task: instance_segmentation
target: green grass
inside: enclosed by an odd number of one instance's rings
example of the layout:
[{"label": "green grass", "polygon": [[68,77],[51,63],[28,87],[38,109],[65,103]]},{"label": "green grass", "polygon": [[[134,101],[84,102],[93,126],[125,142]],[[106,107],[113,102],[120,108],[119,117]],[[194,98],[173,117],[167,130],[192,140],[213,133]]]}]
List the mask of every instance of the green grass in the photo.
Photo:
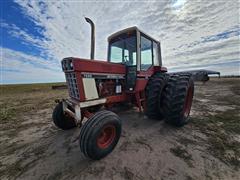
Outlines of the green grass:
[{"label": "green grass", "polygon": [[217,132],[221,130],[223,130],[228,134],[234,133],[236,134],[240,134],[240,122],[239,124],[240,115],[238,109],[230,109],[232,110],[227,110],[223,112],[218,112],[217,114],[213,115],[206,113],[206,115],[198,119],[194,119],[193,122],[193,123],[199,127],[205,128],[210,131]]},{"label": "green grass", "polygon": [[188,153],[187,150],[180,146],[176,146],[171,148],[170,147],[170,152],[171,152],[176,156],[184,160],[189,166],[189,167],[193,167],[192,161],[192,157],[191,154]]},{"label": "green grass", "polygon": [[8,108],[1,105],[0,106],[0,117],[1,123],[3,123],[9,120],[11,120],[16,116],[16,112],[14,108]]},{"label": "green grass", "polygon": [[52,90],[52,86],[55,85],[60,85],[65,83],[47,83],[45,84],[37,84],[15,85],[1,85],[0,88],[0,123],[12,122],[17,120],[18,118],[24,114],[28,114],[32,112],[37,111],[41,109],[54,107],[54,100],[59,98],[59,99],[63,98],[67,96],[67,90]]},{"label": "green grass", "polygon": [[[215,157],[219,159],[223,162],[234,168],[239,169],[240,167],[240,142],[236,141],[236,137],[240,135],[240,84],[240,79],[225,78],[224,80],[220,79],[212,79],[203,86],[200,86],[197,90],[197,96],[194,100],[194,106],[204,112],[196,117],[192,117],[191,123],[200,131],[207,136],[208,151]],[[213,104],[217,106],[223,106],[223,111],[219,111],[211,108],[209,108],[208,104]],[[201,98],[210,100],[208,102],[204,103],[200,101]],[[229,108],[224,109],[225,106]],[[208,94],[209,96],[205,96]],[[220,88],[223,87],[223,89]]]},{"label": "green grass", "polygon": [[51,90],[51,87],[54,85],[61,85],[66,84],[63,82],[59,82],[61,83],[46,83],[30,84],[25,84],[9,85],[0,85],[0,88],[1,96],[11,94],[17,94],[33,92],[40,92]]},{"label": "green grass", "polygon": [[215,115],[206,114],[205,116],[198,118],[194,118],[192,122],[201,132],[207,135],[208,139],[208,145],[209,143],[208,149],[211,154],[219,159],[225,163],[234,167],[239,170],[240,166],[240,143],[232,138],[232,136],[240,134],[240,130],[239,115],[238,110],[228,110],[224,112],[220,112]]}]

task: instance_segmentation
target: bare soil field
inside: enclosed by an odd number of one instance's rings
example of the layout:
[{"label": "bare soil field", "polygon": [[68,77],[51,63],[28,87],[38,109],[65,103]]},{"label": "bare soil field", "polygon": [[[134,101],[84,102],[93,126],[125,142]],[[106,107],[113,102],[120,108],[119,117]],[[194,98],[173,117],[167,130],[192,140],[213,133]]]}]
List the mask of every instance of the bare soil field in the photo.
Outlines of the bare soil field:
[{"label": "bare soil field", "polygon": [[93,161],[86,158],[81,154],[78,142],[79,128],[66,131],[61,130],[55,127],[51,119],[52,115],[52,111],[55,105],[54,100],[67,97],[67,90],[51,90],[52,84],[14,85],[0,86],[0,179],[47,179],[51,180],[58,179],[142,179],[150,180],[153,179],[184,179],[188,180],[195,179],[240,179],[240,78],[226,78],[218,79],[212,78],[208,83],[196,83],[194,100],[189,124],[181,128],[175,128],[161,121],[151,120],[146,117],[133,108],[115,108],[121,119],[123,124],[123,131],[119,142],[114,151],[107,157],[99,161]]}]

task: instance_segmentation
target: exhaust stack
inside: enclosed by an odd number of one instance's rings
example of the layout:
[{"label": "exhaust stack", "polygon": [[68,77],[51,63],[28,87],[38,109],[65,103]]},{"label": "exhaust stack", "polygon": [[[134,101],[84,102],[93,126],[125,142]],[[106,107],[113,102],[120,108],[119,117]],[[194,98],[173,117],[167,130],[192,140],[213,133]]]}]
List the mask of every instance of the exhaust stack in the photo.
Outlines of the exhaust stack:
[{"label": "exhaust stack", "polygon": [[91,26],[91,46],[90,59],[94,60],[92,59],[94,59],[95,47],[95,26],[93,22],[90,18],[86,17],[85,18],[86,22],[88,22]]}]

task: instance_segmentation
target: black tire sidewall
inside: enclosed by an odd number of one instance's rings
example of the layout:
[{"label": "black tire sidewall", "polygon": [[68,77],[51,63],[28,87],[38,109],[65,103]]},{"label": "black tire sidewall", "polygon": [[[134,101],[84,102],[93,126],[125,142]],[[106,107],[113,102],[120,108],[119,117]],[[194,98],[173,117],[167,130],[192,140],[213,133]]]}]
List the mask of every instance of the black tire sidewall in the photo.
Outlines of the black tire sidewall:
[{"label": "black tire sidewall", "polygon": [[[177,74],[172,74],[169,81],[166,89],[165,89],[163,94],[164,94],[163,98],[164,98],[162,106],[165,116],[166,114],[165,121],[165,122],[169,123],[175,126],[180,127],[188,123],[189,119],[190,111],[187,117],[184,114],[184,107],[187,96],[188,90],[191,86],[193,88],[193,92],[192,94],[191,101],[193,100],[194,92],[194,82],[191,75],[189,74],[181,74],[175,73]],[[191,105],[192,107],[192,102]],[[191,111],[191,106],[190,109]]]},{"label": "black tire sidewall", "polygon": [[160,120],[164,118],[164,116],[160,107],[161,101],[162,93],[167,83],[168,75],[169,74],[163,73],[157,73],[153,75],[149,80],[146,87],[146,104],[145,115],[149,117],[151,119],[156,119]]},{"label": "black tire sidewall", "polygon": [[[91,159],[96,160],[103,158],[113,151],[120,138],[122,128],[121,121],[118,115],[110,111],[104,110],[96,113],[92,116],[85,122],[81,128],[79,139],[80,150],[84,153],[85,156]],[[112,142],[109,146],[103,149],[99,147],[98,148],[97,140],[101,132],[107,125],[113,125],[115,128],[115,137]]]},{"label": "black tire sidewall", "polygon": [[[121,123],[116,119],[108,119],[110,120],[100,122],[97,126],[97,128],[93,130],[88,141],[88,147],[90,151],[88,152],[89,156],[94,156],[95,158],[93,159],[99,159],[104,157],[112,151],[115,147],[118,142],[119,139],[121,135]],[[112,125],[115,127],[115,131],[116,133],[113,142],[106,148],[102,149],[98,147],[97,143],[97,139],[99,136],[101,132],[101,130],[107,125]]]},{"label": "black tire sidewall", "polygon": [[75,127],[76,127],[76,125],[73,118],[68,117],[65,115],[64,115],[62,102],[61,102],[57,104],[53,111],[52,118],[55,125],[59,128],[65,130],[71,129]]},{"label": "black tire sidewall", "polygon": [[[192,87],[192,92],[193,90],[192,94],[191,99],[192,102],[193,101],[194,89],[194,83],[192,78],[189,78],[188,85],[185,93],[185,97],[184,104],[185,102],[187,97],[188,89]],[[185,125],[183,124],[187,124],[189,120],[190,112],[189,112],[188,116],[184,116],[184,109],[183,109],[182,113],[183,119],[182,117],[182,122],[179,124]],[[192,103],[191,101],[191,104],[190,110],[191,112]]]}]

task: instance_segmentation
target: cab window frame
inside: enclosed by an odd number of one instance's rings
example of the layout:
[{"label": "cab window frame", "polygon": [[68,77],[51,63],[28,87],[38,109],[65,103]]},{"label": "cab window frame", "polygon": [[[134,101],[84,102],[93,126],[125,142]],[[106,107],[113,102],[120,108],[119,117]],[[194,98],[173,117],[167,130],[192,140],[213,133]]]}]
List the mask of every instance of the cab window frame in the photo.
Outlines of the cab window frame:
[{"label": "cab window frame", "polygon": [[[129,32],[125,32],[125,33],[117,35],[119,36],[113,37],[113,38],[109,40],[108,46],[108,50],[107,61],[112,63],[121,64],[126,64],[126,62],[124,58],[125,58],[125,52],[128,51],[127,53],[129,54],[130,53],[129,49],[125,48],[130,44],[126,44],[126,42],[125,38],[122,39],[124,42],[123,46],[119,49],[122,49],[122,61],[120,62],[113,62],[111,56],[112,58],[112,47],[114,46],[111,46],[113,43],[118,41],[121,37],[121,36],[125,36],[129,34]],[[134,37],[135,37],[134,43],[135,47],[135,53],[133,50],[132,55],[132,61],[131,63],[135,66],[137,66],[137,32],[136,30],[132,30],[130,33],[134,34],[131,36]],[[130,58],[128,54],[128,58],[127,62],[131,61],[130,60]]]},{"label": "cab window frame", "polygon": [[[154,61],[156,57],[154,57],[153,45],[154,43],[157,44],[157,48],[158,47],[158,43],[154,40],[146,35],[142,33],[140,33],[140,48],[139,46],[140,50],[140,70],[143,71],[148,71],[150,68],[154,66]],[[143,66],[142,61],[142,37],[143,37],[151,42],[151,65],[146,69],[142,68],[142,64]]]}]

